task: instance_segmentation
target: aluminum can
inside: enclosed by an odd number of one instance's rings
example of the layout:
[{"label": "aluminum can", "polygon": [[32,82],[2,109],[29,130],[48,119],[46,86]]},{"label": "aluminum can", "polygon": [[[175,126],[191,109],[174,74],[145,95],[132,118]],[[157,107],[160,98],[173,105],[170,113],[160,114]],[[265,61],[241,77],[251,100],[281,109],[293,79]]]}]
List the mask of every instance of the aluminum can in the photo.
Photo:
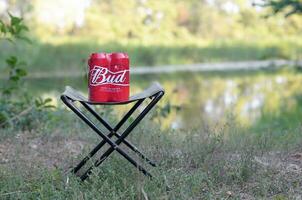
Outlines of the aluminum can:
[{"label": "aluminum can", "polygon": [[89,72],[88,77],[89,83],[88,81],[89,100],[92,102],[118,102],[127,101],[129,98],[129,84],[130,80],[129,73],[129,56],[125,53],[92,53],[88,61],[88,66]]}]

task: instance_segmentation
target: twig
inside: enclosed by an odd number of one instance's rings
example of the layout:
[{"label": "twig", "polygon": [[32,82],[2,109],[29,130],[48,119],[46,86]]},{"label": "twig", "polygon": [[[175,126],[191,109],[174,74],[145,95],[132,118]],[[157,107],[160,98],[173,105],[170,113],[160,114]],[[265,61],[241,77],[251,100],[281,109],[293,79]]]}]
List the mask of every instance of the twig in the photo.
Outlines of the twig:
[{"label": "twig", "polygon": [[149,200],[147,195],[143,188],[141,188],[141,190],[145,200]]},{"label": "twig", "polygon": [[7,123],[12,121],[18,118],[19,118],[24,115],[28,113],[32,110],[34,106],[33,105],[29,107],[24,110],[18,114],[9,119],[8,119],[2,123],[0,124],[0,128],[1,127]]},{"label": "twig", "polygon": [[15,192],[11,192],[0,194],[0,196],[5,196],[17,193],[20,193],[22,191],[13,191]]}]

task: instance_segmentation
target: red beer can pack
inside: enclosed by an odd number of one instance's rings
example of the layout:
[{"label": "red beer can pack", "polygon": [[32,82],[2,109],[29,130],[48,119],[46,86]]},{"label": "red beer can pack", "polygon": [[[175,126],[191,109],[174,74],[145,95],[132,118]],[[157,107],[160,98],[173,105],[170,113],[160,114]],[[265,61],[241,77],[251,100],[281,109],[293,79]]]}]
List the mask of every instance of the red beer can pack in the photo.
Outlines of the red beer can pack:
[{"label": "red beer can pack", "polygon": [[92,102],[116,102],[127,101],[129,98],[129,83],[130,79],[129,74],[129,56],[125,53],[92,53],[88,61],[89,75],[89,82],[88,86],[89,92],[89,100]]}]

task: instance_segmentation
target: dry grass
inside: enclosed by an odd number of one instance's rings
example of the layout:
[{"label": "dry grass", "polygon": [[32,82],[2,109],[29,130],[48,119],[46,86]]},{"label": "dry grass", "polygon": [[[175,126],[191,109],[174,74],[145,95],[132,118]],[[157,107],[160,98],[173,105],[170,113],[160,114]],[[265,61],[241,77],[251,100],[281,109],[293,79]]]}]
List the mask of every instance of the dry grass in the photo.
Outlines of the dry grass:
[{"label": "dry grass", "polygon": [[212,130],[194,131],[167,131],[163,133],[157,126],[151,123],[146,123],[137,128],[132,139],[150,156],[161,164],[158,168],[150,169],[156,178],[149,180],[141,175],[120,156],[115,153],[99,168],[95,170],[88,182],[82,183],[75,177],[68,173],[69,169],[83,157],[83,153],[88,151],[97,140],[87,136],[91,134],[86,131],[81,134],[62,134],[63,130],[56,127],[52,134],[31,132],[20,132],[13,137],[8,137],[0,142],[0,199],[100,199],[155,199],[286,199],[301,199],[302,171],[302,148],[293,148],[289,150],[271,150],[259,149],[250,137],[235,146],[231,145],[231,140],[220,136],[230,130],[226,129],[218,133]]}]

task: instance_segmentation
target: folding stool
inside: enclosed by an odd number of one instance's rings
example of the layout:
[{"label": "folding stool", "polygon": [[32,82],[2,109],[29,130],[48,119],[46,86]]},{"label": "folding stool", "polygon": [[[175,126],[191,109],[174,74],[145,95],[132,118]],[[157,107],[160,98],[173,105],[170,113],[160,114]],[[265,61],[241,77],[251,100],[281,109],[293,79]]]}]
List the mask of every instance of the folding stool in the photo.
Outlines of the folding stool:
[{"label": "folding stool", "polygon": [[[148,158],[126,139],[126,138],[131,132],[141,121],[146,115],[158,102],[164,94],[164,90],[159,83],[153,83],[149,88],[138,94],[131,96],[128,101],[120,102],[99,102],[97,103],[88,101],[80,92],[74,89],[67,85],[64,92],[61,96],[61,100],[82,120],[102,138],[102,141],[74,168],[73,168],[72,172],[76,174],[85,164],[88,160],[96,154],[105,144],[109,144],[111,146],[94,162],[93,166],[89,167],[80,177],[83,182],[89,175],[94,167],[96,167],[103,163],[115,150],[120,154],[134,166],[145,175],[151,177],[153,176],[149,172],[122,149],[119,145],[122,143],[124,144],[152,166],[156,167],[156,164]],[[104,119],[93,109],[93,105],[117,105],[128,104],[131,103],[135,103],[133,106],[122,118],[115,126],[112,126]],[[121,127],[129,118],[133,113],[148,97],[152,100],[148,104],[125,130],[124,132],[120,133],[118,131]],[[88,118],[73,102],[79,101],[100,123],[104,125],[105,128],[109,130],[109,134],[105,134],[97,127],[95,123]],[[117,139],[115,141],[111,139],[114,135]]]}]

